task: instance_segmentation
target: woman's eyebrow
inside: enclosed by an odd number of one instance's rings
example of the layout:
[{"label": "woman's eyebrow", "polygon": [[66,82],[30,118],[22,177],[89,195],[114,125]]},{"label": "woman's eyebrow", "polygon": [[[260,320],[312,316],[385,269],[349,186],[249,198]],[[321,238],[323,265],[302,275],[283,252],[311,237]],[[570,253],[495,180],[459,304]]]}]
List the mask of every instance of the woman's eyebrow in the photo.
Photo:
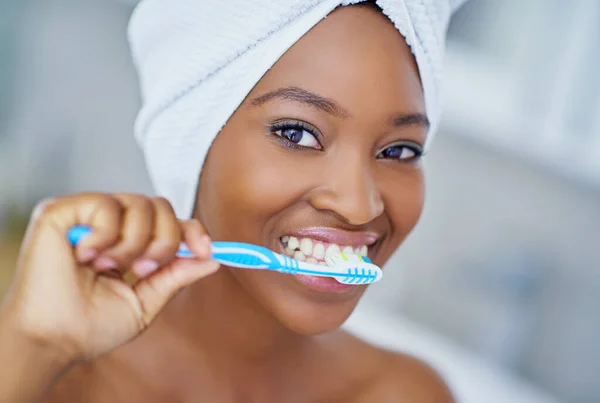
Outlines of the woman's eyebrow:
[{"label": "woman's eyebrow", "polygon": [[408,114],[399,114],[395,116],[391,119],[391,125],[395,127],[411,126],[415,125],[418,126],[422,126],[427,129],[430,127],[430,123],[426,115],[422,113],[410,113]]},{"label": "woman's eyebrow", "polygon": [[291,100],[309,105],[337,117],[346,118],[350,116],[350,113],[333,100],[301,88],[297,87],[286,87],[284,88],[280,88],[252,99],[251,104],[255,106],[259,106],[274,99]]}]

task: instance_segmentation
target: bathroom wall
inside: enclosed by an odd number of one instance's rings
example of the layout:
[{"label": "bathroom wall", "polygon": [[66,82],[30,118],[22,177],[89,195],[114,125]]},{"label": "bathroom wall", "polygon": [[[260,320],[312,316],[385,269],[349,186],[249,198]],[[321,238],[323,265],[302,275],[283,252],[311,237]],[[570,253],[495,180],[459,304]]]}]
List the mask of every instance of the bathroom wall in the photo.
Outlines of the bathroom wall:
[{"label": "bathroom wall", "polygon": [[594,402],[600,399],[597,376],[600,371],[600,350],[597,346],[600,323],[597,308],[600,304],[600,250],[597,245],[600,239],[600,190],[575,184],[527,162],[495,151],[456,134],[442,131],[427,161],[428,199],[422,220],[415,232],[386,267],[386,281],[376,284],[369,292],[368,298],[442,333],[526,377],[577,402]]}]

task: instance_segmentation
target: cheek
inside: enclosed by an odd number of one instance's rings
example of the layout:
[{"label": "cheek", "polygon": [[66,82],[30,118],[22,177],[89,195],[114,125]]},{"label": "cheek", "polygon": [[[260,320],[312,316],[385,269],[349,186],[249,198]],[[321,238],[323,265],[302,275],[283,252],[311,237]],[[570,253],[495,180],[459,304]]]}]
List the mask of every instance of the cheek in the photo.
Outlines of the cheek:
[{"label": "cheek", "polygon": [[388,183],[386,187],[387,190],[384,195],[387,214],[393,229],[390,245],[391,254],[414,228],[418,222],[423,211],[425,195],[425,184],[423,170],[419,167],[413,172],[395,178],[394,183]]},{"label": "cheek", "polygon": [[198,206],[199,214],[213,237],[222,239],[234,237],[239,240],[256,241],[257,231],[269,230],[269,220],[298,201],[311,185],[310,175],[306,175],[306,160],[300,161],[269,138],[267,134],[256,133],[256,129],[246,133],[240,128],[233,124],[221,132],[211,148],[200,183]]}]

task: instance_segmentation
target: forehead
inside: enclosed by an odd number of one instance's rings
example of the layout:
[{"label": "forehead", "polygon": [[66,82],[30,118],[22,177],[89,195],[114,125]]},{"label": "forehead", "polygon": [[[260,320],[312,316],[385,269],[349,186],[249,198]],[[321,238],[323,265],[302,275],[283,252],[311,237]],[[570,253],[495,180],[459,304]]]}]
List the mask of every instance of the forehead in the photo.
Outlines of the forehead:
[{"label": "forehead", "polygon": [[417,112],[425,113],[424,99],[417,68],[413,56],[404,39],[389,20],[380,12],[369,7],[359,6],[347,6],[338,8],[313,28],[288,50],[256,86],[251,93],[250,97],[282,87],[298,86],[335,100],[350,111],[366,113],[372,110],[374,113]]}]

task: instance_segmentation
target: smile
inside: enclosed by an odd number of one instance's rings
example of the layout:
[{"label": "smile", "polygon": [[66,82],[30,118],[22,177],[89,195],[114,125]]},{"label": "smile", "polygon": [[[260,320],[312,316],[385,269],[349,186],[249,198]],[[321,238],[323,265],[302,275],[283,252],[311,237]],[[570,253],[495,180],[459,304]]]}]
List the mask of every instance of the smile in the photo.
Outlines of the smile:
[{"label": "smile", "polygon": [[342,252],[349,254],[355,254],[367,256],[368,252],[368,245],[342,245],[330,242],[326,242],[308,237],[299,238],[294,236],[283,236],[281,240],[286,255],[297,260],[313,264],[317,264],[326,265],[325,258],[336,255]]}]

